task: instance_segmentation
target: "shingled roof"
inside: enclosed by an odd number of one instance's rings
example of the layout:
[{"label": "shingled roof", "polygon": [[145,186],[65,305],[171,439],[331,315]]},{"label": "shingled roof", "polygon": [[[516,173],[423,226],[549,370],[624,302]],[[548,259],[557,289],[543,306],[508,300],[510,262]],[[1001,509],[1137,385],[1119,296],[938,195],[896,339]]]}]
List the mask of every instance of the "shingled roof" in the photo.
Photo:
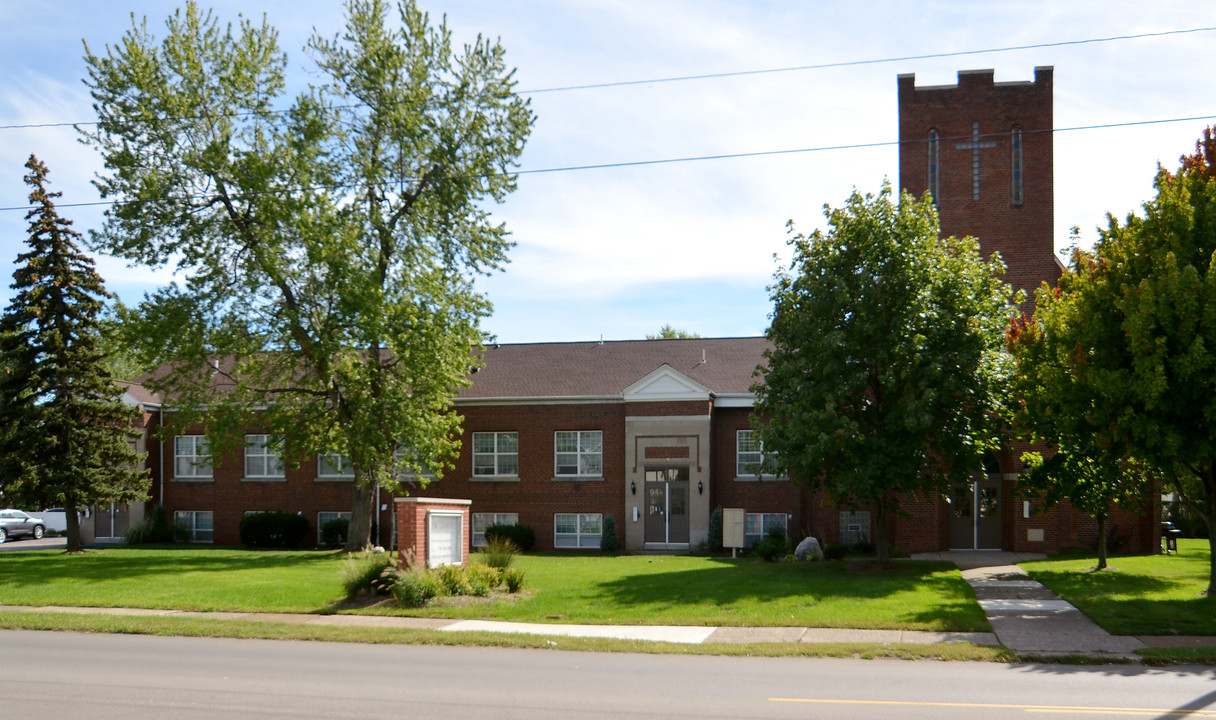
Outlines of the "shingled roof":
[{"label": "shingled roof", "polygon": [[487,346],[483,357],[484,365],[471,377],[473,385],[460,391],[458,401],[537,398],[596,398],[619,397],[625,389],[665,365],[708,388],[714,395],[748,393],[755,380],[753,373],[763,361],[763,353],[771,344],[763,337],[735,338],[574,342],[566,343],[504,344]]}]

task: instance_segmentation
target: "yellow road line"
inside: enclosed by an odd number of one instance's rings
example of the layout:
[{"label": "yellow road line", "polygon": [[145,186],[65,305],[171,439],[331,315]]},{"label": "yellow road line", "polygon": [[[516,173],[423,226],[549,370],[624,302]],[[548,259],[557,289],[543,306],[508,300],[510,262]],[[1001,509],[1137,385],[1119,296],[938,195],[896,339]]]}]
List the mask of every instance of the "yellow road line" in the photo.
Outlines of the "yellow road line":
[{"label": "yellow road line", "polygon": [[810,703],[817,704],[840,704],[886,706],[957,708],[980,709],[1020,709],[1030,713],[1075,714],[1095,714],[1141,716],[1202,718],[1216,718],[1216,711],[1167,709],[1036,705],[984,703],[898,701],[829,699],[819,698],[767,698],[771,702]]}]

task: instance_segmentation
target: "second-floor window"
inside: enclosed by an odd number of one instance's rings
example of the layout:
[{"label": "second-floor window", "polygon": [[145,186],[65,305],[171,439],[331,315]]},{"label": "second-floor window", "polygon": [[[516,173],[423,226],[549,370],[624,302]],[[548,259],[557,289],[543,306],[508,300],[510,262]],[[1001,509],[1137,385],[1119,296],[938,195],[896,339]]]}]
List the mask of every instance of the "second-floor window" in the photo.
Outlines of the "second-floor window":
[{"label": "second-floor window", "polygon": [[478,476],[517,476],[519,471],[518,454],[518,432],[474,432],[473,437],[473,475]]},{"label": "second-floor window", "polygon": [[174,477],[185,479],[196,479],[209,478],[213,477],[212,464],[208,442],[204,435],[182,435],[174,438]]},{"label": "second-floor window", "polygon": [[325,453],[318,456],[318,477],[325,478],[354,478],[354,470],[350,459],[339,453]]},{"label": "second-floor window", "polygon": [[555,475],[562,476],[598,477],[603,475],[602,449],[602,431],[555,431]]},{"label": "second-floor window", "polygon": [[245,435],[245,478],[284,478],[284,464],[281,452],[281,442],[275,443],[272,435]]}]

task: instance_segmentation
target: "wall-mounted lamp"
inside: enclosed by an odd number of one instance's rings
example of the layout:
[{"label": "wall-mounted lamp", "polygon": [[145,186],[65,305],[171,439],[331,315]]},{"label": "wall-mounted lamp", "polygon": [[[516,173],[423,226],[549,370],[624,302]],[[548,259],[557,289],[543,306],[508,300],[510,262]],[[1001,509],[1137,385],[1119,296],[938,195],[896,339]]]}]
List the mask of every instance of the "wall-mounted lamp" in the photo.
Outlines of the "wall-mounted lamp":
[{"label": "wall-mounted lamp", "polygon": [[703,483],[702,481],[698,481],[697,487],[698,491],[698,494],[703,494]]},{"label": "wall-mounted lamp", "polygon": [[635,481],[631,481],[630,486],[631,493],[632,495],[636,495],[636,483]]}]

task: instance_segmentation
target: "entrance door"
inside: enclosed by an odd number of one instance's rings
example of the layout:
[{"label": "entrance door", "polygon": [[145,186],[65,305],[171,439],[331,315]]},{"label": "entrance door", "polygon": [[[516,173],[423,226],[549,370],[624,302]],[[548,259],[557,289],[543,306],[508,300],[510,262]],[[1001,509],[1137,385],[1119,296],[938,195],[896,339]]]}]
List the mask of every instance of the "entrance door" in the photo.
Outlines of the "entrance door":
[{"label": "entrance door", "polygon": [[979,478],[970,483],[963,483],[953,486],[951,494],[950,545],[952,549],[1000,549],[1002,541],[1001,498],[1001,482],[998,475]]},{"label": "entrance door", "polygon": [[96,541],[115,542],[122,538],[130,526],[130,517],[129,506],[125,505],[112,504],[106,507],[93,507],[94,538]]},{"label": "entrance door", "polygon": [[687,546],[689,542],[688,496],[689,492],[689,469],[685,467],[675,468],[646,468],[644,488],[646,495],[645,541],[648,546]]}]

